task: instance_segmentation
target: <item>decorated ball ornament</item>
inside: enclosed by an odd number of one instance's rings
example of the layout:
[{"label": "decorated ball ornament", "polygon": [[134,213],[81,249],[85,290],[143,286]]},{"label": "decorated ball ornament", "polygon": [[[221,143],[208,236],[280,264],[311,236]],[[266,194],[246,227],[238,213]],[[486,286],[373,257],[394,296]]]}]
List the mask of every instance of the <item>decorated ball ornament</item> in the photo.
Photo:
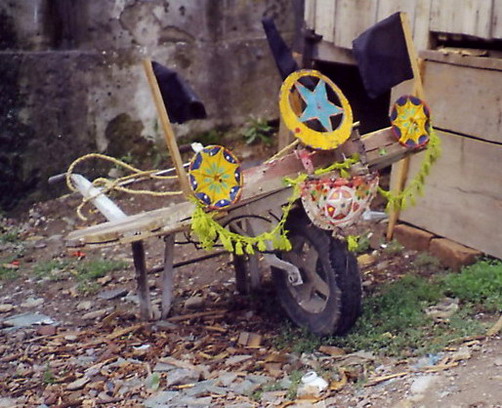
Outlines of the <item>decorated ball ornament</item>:
[{"label": "decorated ball ornament", "polygon": [[350,226],[357,222],[359,218],[362,214],[369,206],[376,193],[379,178],[377,172],[363,176],[356,176],[349,178],[337,178],[329,177],[318,179],[306,180],[301,186],[301,199],[306,212],[313,224],[323,229],[331,230]]},{"label": "decorated ball ornament", "polygon": [[212,145],[204,148],[195,154],[189,166],[189,174],[190,184],[195,196],[206,208],[216,210],[223,209],[233,204],[239,200],[241,194],[243,182],[239,161],[230,151],[222,146]]},{"label": "decorated ball ornament", "polygon": [[390,118],[392,129],[400,144],[410,148],[417,148],[423,146],[428,143],[430,136],[430,111],[425,102],[418,98],[410,95],[406,95],[398,98],[391,109]]},{"label": "decorated ball ornament", "polygon": [[315,149],[328,150],[335,149],[348,139],[352,130],[353,120],[352,111],[349,103],[339,88],[327,77],[315,70],[302,70],[291,73],[284,81],[281,87],[279,101],[280,111],[285,124],[304,144]]}]

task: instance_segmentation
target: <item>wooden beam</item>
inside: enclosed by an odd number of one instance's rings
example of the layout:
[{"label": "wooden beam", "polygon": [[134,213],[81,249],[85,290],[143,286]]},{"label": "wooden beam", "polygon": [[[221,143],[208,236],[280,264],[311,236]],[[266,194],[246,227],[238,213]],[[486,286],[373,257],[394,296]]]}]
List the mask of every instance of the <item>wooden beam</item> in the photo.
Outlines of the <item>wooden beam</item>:
[{"label": "wooden beam", "polygon": [[145,59],[143,63],[148,82],[151,88],[152,93],[166,141],[167,146],[179,179],[181,189],[188,198],[192,193],[184,167],[176,140],[162,96],[158,83],[153,70],[151,59]]}]

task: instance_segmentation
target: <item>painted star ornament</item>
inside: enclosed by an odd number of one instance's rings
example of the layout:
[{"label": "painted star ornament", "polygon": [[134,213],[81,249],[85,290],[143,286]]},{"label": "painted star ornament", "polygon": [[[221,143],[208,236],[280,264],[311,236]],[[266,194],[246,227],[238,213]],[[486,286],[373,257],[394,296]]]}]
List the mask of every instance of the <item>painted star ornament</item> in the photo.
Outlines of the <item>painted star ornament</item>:
[{"label": "painted star ornament", "polygon": [[340,89],[326,76],[315,70],[300,70],[292,73],[285,80],[281,88],[279,102],[280,112],[285,124],[302,143],[315,149],[331,150],[336,148],[348,139],[352,130],[353,117],[350,105]]}]

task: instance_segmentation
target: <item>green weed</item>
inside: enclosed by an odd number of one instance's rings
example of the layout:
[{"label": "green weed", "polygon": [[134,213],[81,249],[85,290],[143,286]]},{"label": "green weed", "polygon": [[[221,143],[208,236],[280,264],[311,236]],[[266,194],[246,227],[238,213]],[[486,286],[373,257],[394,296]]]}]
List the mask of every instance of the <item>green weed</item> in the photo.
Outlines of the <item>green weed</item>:
[{"label": "green weed", "polygon": [[269,146],[273,144],[273,128],[268,124],[267,120],[261,118],[257,118],[251,117],[251,118],[243,132],[243,134],[246,144],[253,144],[259,142]]},{"label": "green weed", "polygon": [[50,367],[48,363],[43,373],[42,379],[43,383],[48,385],[50,384],[54,384],[56,380],[55,376]]},{"label": "green weed", "polygon": [[441,265],[439,259],[431,255],[426,252],[422,252],[417,255],[415,259],[412,263],[417,269],[425,270],[426,269],[432,270],[436,270],[440,269]]},{"label": "green weed", "polygon": [[298,390],[299,385],[303,374],[299,371],[298,370],[294,370],[289,374],[289,378],[291,382],[291,384],[286,395],[287,399],[293,400],[296,398]]}]

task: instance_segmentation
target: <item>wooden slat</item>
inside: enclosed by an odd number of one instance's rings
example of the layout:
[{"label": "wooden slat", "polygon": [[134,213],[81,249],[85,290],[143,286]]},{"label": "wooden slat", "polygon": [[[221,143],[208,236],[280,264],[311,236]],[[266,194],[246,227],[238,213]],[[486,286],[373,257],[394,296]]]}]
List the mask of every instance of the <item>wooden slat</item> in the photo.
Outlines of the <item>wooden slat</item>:
[{"label": "wooden slat", "polygon": [[490,0],[471,0],[467,1],[451,0],[432,0],[431,21],[431,31],[446,33],[470,35],[487,39],[491,38],[493,2]]},{"label": "wooden slat", "polygon": [[315,25],[316,17],[316,0],[305,0],[304,17],[306,23],[306,27],[309,29],[316,29],[316,23]]},{"label": "wooden slat", "polygon": [[316,18],[315,29],[316,33],[323,36],[323,40],[329,42],[333,42],[334,38],[334,28],[336,0],[316,0]]},{"label": "wooden slat", "polygon": [[430,45],[430,17],[432,0],[416,0],[415,12],[413,16],[414,20],[413,27],[413,38],[415,46],[418,51],[428,49]]},{"label": "wooden slat", "polygon": [[502,39],[502,1],[496,0],[495,0],[493,6],[494,6],[492,20],[492,38],[497,39]]},{"label": "wooden slat", "polygon": [[[443,154],[433,167],[425,185],[425,196],[417,200],[417,205],[402,212],[401,219],[412,224],[465,245],[502,259],[502,230],[501,226],[502,214],[502,146],[496,144],[463,137],[445,132],[438,132],[443,144]],[[421,163],[421,158],[418,154],[411,161],[410,177],[414,175]]]},{"label": "wooden slat", "polygon": [[[502,60],[486,58],[451,56],[443,59],[451,63],[444,63],[428,60],[426,64],[424,79],[424,84],[427,91],[427,100],[431,108],[434,125],[442,129],[474,136],[484,140],[502,143]],[[477,60],[481,64],[488,64],[492,68],[486,69],[469,66],[469,60],[473,66]],[[460,61],[465,66],[453,65],[455,61]]]},{"label": "wooden slat", "polygon": [[[337,0],[336,4],[335,19],[335,25],[334,44],[337,46],[351,49],[353,40],[366,29],[376,23],[377,1],[373,0]],[[318,7],[317,13],[323,12]]]}]

